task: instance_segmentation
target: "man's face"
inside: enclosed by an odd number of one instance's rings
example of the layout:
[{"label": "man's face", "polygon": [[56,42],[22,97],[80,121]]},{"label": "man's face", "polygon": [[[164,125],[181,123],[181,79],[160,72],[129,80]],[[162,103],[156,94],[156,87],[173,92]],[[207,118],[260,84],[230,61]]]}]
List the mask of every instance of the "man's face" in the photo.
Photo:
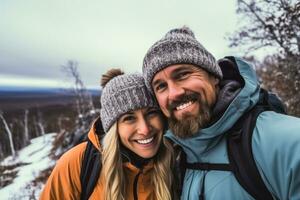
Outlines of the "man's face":
[{"label": "man's face", "polygon": [[162,70],[155,75],[152,81],[152,87],[158,102],[163,112],[169,119],[169,125],[174,134],[180,137],[189,137],[205,126],[209,123],[211,110],[216,101],[218,79],[208,73],[204,70],[194,65],[188,64],[175,64],[177,65],[172,65]]}]

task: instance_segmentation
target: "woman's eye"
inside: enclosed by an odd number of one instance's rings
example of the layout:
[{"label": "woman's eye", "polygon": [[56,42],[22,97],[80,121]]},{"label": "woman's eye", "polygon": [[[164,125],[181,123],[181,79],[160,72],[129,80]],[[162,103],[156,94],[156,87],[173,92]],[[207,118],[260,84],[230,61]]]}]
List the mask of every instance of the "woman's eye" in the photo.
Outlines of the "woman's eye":
[{"label": "woman's eye", "polygon": [[130,116],[124,116],[122,121],[125,122],[129,122],[134,120],[136,118],[133,116],[128,115]]},{"label": "woman's eye", "polygon": [[155,116],[159,114],[159,111],[155,109],[151,110],[150,109],[147,113],[148,116]]}]

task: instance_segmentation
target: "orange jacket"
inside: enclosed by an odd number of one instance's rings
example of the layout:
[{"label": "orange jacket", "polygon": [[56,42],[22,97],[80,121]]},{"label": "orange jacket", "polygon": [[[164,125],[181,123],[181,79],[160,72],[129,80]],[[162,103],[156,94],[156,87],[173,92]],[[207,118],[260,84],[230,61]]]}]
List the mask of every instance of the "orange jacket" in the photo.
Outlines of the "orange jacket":
[{"label": "orange jacket", "polygon": [[[48,180],[41,194],[40,199],[43,200],[71,200],[80,199],[81,188],[80,177],[81,165],[84,154],[86,148],[87,142],[84,142],[74,147],[68,151],[59,159]],[[143,172],[139,174],[140,170],[130,163],[126,161],[123,165],[125,171],[127,184],[126,185],[128,190],[126,200],[134,200],[134,188],[136,187],[138,196],[138,200],[152,200],[154,191],[152,187],[150,187],[150,172],[153,167],[153,164],[149,164],[143,168]],[[104,200],[104,189],[103,176],[100,176],[92,194],[89,199],[92,200]],[[98,149],[100,149],[100,146],[98,138],[95,132],[95,122],[88,134],[88,138],[92,141],[93,145]],[[134,181],[136,177],[138,181],[135,187],[134,185]]]}]

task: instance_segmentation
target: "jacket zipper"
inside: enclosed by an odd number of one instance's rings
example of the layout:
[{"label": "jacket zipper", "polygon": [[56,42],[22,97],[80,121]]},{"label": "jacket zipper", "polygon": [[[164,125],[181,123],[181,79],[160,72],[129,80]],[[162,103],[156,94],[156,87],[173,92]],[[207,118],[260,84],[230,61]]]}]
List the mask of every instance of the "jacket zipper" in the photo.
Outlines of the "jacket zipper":
[{"label": "jacket zipper", "polygon": [[138,189],[137,191],[138,184],[137,186],[139,176],[142,172],[142,168],[135,177],[134,181],[133,190],[134,200],[138,200]]}]

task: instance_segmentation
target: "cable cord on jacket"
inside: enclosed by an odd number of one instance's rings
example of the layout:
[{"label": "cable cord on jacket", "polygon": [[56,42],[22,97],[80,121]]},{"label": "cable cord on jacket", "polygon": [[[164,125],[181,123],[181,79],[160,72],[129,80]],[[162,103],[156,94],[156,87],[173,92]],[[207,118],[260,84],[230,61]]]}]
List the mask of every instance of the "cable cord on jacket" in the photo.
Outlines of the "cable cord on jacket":
[{"label": "cable cord on jacket", "polygon": [[133,191],[134,196],[134,200],[138,200],[138,188],[137,190],[138,185],[137,182],[138,184],[138,179],[140,174],[142,173],[142,169],[141,169],[136,176],[134,180]]},{"label": "cable cord on jacket", "polygon": [[199,191],[201,191],[199,196],[199,200],[205,200],[205,181],[206,175],[208,172],[209,171],[205,171],[204,174],[202,181],[201,190]]}]

